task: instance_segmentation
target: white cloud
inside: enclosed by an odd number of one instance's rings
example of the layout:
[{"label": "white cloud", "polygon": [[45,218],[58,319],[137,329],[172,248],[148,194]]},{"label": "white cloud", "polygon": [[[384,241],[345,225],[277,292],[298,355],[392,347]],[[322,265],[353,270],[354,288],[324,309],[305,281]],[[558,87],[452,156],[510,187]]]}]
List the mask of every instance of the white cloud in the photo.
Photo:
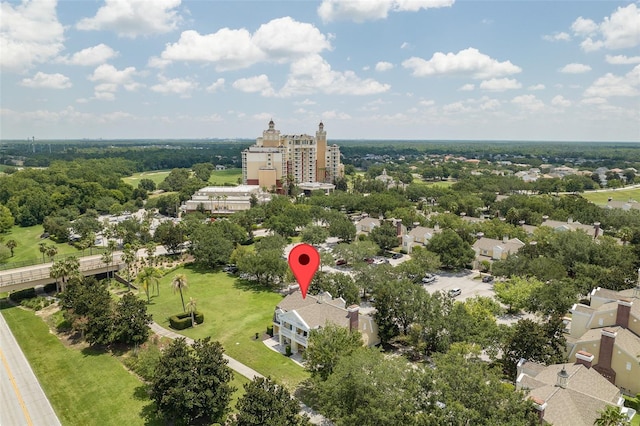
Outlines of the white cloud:
[{"label": "white cloud", "polygon": [[640,65],[636,65],[636,67],[625,75],[621,76],[615,75],[611,73],[607,73],[602,77],[598,78],[591,86],[586,89],[583,95],[586,97],[597,97],[601,98],[616,97],[630,97],[640,95],[638,88],[640,85]]},{"label": "white cloud", "polygon": [[635,64],[640,63],[640,56],[636,56],[630,57],[623,55],[618,55],[614,56],[610,55],[606,55],[606,62],[610,64],[620,65],[620,64],[624,65],[629,64]]},{"label": "white cloud", "polygon": [[544,103],[533,95],[521,95],[513,98],[510,102],[524,109],[531,111],[538,111],[544,109]]},{"label": "white cloud", "polygon": [[259,92],[263,96],[274,96],[275,93],[268,78],[265,74],[261,74],[261,75],[248,78],[242,78],[235,81],[232,85],[235,89],[248,93],[254,93]]},{"label": "white cloud", "polygon": [[544,40],[553,42],[556,41],[567,41],[571,40],[571,37],[568,33],[564,32],[558,32],[560,33],[556,33],[549,35],[544,35],[543,38]]},{"label": "white cloud", "polygon": [[480,109],[484,110],[485,111],[494,111],[498,109],[501,105],[500,101],[496,99],[489,99],[480,104]]},{"label": "white cloud", "polygon": [[88,78],[89,80],[98,83],[94,89],[94,97],[99,100],[114,100],[116,91],[120,85],[130,92],[142,86],[133,79],[137,74],[135,67],[128,67],[122,70],[118,70],[113,66],[109,64],[102,64],[96,68],[92,74]]},{"label": "white cloud", "polygon": [[156,66],[165,66],[168,61],[182,61],[209,62],[214,63],[217,71],[224,71],[245,68],[257,63],[265,61],[278,62],[290,62],[304,56],[315,54],[331,48],[329,38],[321,33],[317,28],[310,24],[298,22],[289,17],[285,17],[273,20],[261,26],[253,35],[246,29],[237,29],[222,28],[215,33],[202,35],[192,30],[182,32],[178,42],[167,45],[161,56],[160,60],[154,59],[149,65]]},{"label": "white cloud", "polygon": [[543,90],[545,89],[545,85],[543,84],[535,84],[537,85],[532,85],[527,88],[528,90],[533,91]]},{"label": "white cloud", "polygon": [[386,92],[390,89],[390,85],[381,83],[373,79],[361,79],[354,72],[350,71],[339,72],[332,70],[330,64],[318,55],[310,55],[291,64],[287,82],[279,94],[281,96],[288,96],[314,93],[319,92],[327,94],[368,95]]},{"label": "white cloud", "polygon": [[574,74],[578,74],[585,73],[591,70],[591,67],[587,65],[576,63],[570,63],[559,69],[559,72],[563,73]]},{"label": "white cloud", "polygon": [[321,19],[325,22],[329,22],[341,20],[349,20],[360,23],[363,22],[384,19],[388,16],[389,12],[403,12],[401,11],[415,12],[423,9],[449,7],[453,4],[455,0],[371,0],[363,1],[341,0],[323,0],[317,11]]},{"label": "white cloud", "polygon": [[309,99],[304,99],[303,101],[299,102],[294,102],[294,104],[298,105],[302,105],[309,106],[318,104],[314,101]]},{"label": "white cloud", "polygon": [[407,42],[403,42],[400,47],[400,49],[408,49],[412,46]]},{"label": "white cloud", "polygon": [[480,88],[482,90],[498,92],[506,91],[507,90],[518,89],[522,87],[521,83],[514,79],[503,78],[499,79],[493,79],[481,81]]},{"label": "white cloud", "polygon": [[618,49],[633,48],[640,45],[640,10],[634,2],[624,7],[618,7],[609,17],[605,17],[603,21],[599,24],[590,19],[580,17],[570,26],[576,35],[585,38],[581,44],[582,49],[588,52],[598,50],[603,47],[610,49]]},{"label": "white cloud", "polygon": [[56,56],[63,49],[64,31],[62,24],[58,21],[56,13],[56,1],[33,1],[23,0],[21,4],[13,6],[7,2],[0,3],[0,60],[0,68],[6,71],[23,71],[39,63],[43,63]]},{"label": "white cloud", "polygon": [[42,72],[38,72],[33,78],[25,78],[19,83],[23,86],[31,88],[39,88],[60,89],[64,89],[72,87],[72,83],[71,83],[69,78],[59,73],[51,74],[47,74]]},{"label": "white cloud", "polygon": [[404,67],[413,70],[412,74],[418,77],[445,74],[466,74],[478,79],[484,79],[497,77],[514,74],[521,72],[521,68],[514,65],[509,61],[500,62],[480,52],[474,48],[468,48],[455,54],[450,52],[446,54],[439,52],[434,53],[431,59],[427,61],[421,58],[415,57],[405,60],[402,64]]},{"label": "white cloud", "polygon": [[326,111],[322,112],[321,116],[323,120],[348,120],[352,118],[350,115],[344,112],[334,111],[336,110],[332,110],[330,111]]},{"label": "white cloud", "polygon": [[570,101],[566,99],[562,96],[558,95],[551,99],[551,104],[555,106],[562,107],[568,107],[571,105],[571,101]]},{"label": "white cloud", "polygon": [[223,78],[218,78],[216,81],[206,88],[206,91],[210,93],[214,93],[218,91],[223,88],[224,88],[225,79]]},{"label": "white cloud", "polygon": [[421,100],[420,102],[419,100],[419,105],[425,107],[427,107],[435,105],[435,101],[433,100]]},{"label": "white cloud", "polygon": [[165,94],[176,94],[183,98],[188,98],[191,96],[191,92],[198,88],[198,83],[184,79],[178,78],[171,79],[167,79],[161,76],[160,78],[161,82],[153,86],[150,89],[155,92]]},{"label": "white cloud", "polygon": [[458,89],[460,91],[472,91],[475,89],[475,85],[470,83],[466,84],[465,84]]},{"label": "white cloud", "polygon": [[112,30],[122,37],[135,38],[139,36],[166,33],[176,29],[181,19],[176,10],[182,0],[129,0],[125,1],[117,0],[105,0],[105,5],[100,8],[94,17],[81,19],[75,26],[80,30]]},{"label": "white cloud", "polygon": [[110,59],[115,57],[119,54],[108,46],[102,43],[95,46],[84,49],[73,54],[70,58],[66,56],[58,59],[59,62],[72,65],[88,66],[92,66],[104,63]]},{"label": "white cloud", "polygon": [[586,37],[594,33],[598,30],[598,25],[594,21],[590,19],[586,19],[582,17],[579,17],[572,23],[571,28],[575,35],[579,36]]},{"label": "white cloud", "polygon": [[599,97],[593,97],[589,98],[585,98],[581,100],[582,105],[583,104],[592,105],[598,105],[605,104],[607,103],[607,99]]},{"label": "white cloud", "polygon": [[377,63],[375,67],[376,71],[383,72],[394,68],[394,66],[392,63],[388,62],[381,61]]}]

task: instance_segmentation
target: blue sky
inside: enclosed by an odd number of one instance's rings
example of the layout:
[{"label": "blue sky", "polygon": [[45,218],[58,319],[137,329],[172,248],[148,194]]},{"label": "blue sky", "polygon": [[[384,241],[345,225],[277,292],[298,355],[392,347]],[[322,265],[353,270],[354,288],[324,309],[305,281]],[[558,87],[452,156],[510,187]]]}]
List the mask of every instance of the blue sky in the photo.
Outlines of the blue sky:
[{"label": "blue sky", "polygon": [[329,139],[549,140],[554,141],[640,141],[640,3],[625,1],[473,1],[469,0],[263,1],[112,0],[82,1],[0,1],[0,139],[158,138],[256,138],[272,118],[283,133],[314,133],[322,120]]}]

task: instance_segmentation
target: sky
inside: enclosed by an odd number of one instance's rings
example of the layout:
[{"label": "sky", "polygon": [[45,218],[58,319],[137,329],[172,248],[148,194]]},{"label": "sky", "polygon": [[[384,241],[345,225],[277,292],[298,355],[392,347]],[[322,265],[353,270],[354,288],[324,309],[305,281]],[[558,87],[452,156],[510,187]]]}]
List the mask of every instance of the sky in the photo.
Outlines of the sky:
[{"label": "sky", "polygon": [[203,0],[40,0],[0,1],[0,139],[154,139],[257,138],[272,119],[282,134],[314,134],[322,121],[329,139],[601,141],[640,141],[640,1],[599,1],[351,0],[225,1]]}]

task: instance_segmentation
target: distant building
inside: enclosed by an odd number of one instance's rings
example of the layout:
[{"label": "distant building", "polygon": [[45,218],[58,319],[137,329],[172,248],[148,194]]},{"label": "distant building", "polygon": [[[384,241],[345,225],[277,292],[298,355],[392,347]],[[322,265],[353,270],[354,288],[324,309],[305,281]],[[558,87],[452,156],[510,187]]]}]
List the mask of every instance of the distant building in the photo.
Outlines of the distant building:
[{"label": "distant building", "polygon": [[263,191],[261,187],[256,185],[240,185],[238,186],[211,186],[200,189],[185,204],[185,208],[186,212],[192,212],[199,209],[210,212],[214,214],[232,214],[238,211],[248,210],[251,206],[251,199],[253,195],[259,204],[267,203],[271,198],[270,194]]},{"label": "distant building", "polygon": [[256,139],[256,143],[242,152],[242,175],[243,183],[249,185],[256,185],[269,190],[282,191],[290,178],[294,184],[310,182],[332,183],[338,178],[344,176],[344,170],[340,160],[340,151],[337,145],[327,145],[327,138],[322,121],[315,136],[303,134],[295,135],[281,135],[280,131],[276,129],[273,120],[270,120],[268,129],[263,131],[263,136]]}]

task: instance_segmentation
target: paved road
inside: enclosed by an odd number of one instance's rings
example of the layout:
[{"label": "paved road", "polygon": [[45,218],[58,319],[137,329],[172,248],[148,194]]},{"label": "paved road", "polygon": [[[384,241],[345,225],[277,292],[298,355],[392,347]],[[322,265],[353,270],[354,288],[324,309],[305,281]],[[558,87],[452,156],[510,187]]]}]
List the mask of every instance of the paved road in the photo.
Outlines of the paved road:
[{"label": "paved road", "polygon": [[61,424],[35,376],[30,366],[1,313],[0,315],[0,425],[7,426],[30,425],[56,426]]}]

